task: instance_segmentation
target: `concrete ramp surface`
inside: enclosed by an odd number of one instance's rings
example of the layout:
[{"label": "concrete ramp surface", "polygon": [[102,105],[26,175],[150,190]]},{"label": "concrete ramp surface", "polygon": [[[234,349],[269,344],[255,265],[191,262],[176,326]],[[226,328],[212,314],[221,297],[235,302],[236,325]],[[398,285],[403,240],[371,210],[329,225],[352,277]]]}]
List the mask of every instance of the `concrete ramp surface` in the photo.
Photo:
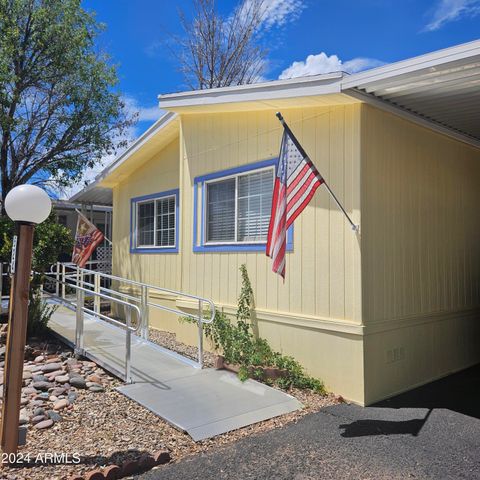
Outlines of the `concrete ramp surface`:
[{"label": "concrete ramp surface", "polygon": [[[297,410],[303,406],[295,398],[283,392],[252,380],[241,382],[235,374],[221,370],[196,368],[194,362],[180,355],[132,334],[131,353],[131,360],[133,383],[118,387],[118,391],[145,407],[174,426],[186,432],[196,441],[201,440]],[[126,339],[125,331],[93,316],[85,315],[84,322],[84,341],[85,355],[115,375],[122,375],[125,363]],[[75,337],[75,313],[61,306],[53,315],[49,327],[60,337],[72,345]]]}]

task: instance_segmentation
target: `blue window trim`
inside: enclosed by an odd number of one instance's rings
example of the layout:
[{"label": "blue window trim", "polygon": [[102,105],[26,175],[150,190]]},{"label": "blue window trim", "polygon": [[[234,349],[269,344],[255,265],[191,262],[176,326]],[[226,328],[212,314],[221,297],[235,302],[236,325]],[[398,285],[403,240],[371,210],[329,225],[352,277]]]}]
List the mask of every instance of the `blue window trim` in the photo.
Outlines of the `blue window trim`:
[{"label": "blue window trim", "polygon": [[[131,198],[130,219],[130,253],[146,254],[179,253],[179,218],[180,213],[179,204],[179,188],[175,189]],[[136,217],[135,214],[137,203],[143,201],[151,199],[157,199],[173,195],[175,198],[175,247],[147,247],[143,248],[134,246]]]},{"label": "blue window trim", "polygon": [[[204,239],[205,205],[205,182],[210,180],[223,178],[232,175],[248,172],[267,167],[276,166],[278,162],[278,158],[275,158],[266,160],[200,176],[194,178],[193,194],[194,198],[193,207],[194,211],[193,226],[193,252],[243,252],[247,251],[254,252],[265,252],[266,247],[266,243],[259,244],[257,243],[246,243],[218,245],[211,245],[205,244]],[[199,220],[197,217],[199,188],[201,192],[200,244],[197,246],[197,229]],[[293,234],[294,230],[292,225],[287,232],[287,240],[286,251],[293,251]]]}]

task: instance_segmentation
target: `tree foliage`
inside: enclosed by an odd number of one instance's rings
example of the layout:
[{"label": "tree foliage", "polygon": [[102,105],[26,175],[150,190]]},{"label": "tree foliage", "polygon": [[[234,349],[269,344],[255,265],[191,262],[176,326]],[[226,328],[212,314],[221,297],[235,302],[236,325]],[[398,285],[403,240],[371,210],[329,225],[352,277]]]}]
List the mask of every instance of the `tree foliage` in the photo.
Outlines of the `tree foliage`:
[{"label": "tree foliage", "polygon": [[[47,271],[51,265],[56,262],[61,254],[71,254],[74,240],[70,230],[66,227],[57,223],[53,212],[47,220],[36,226],[34,236],[32,270],[42,273]],[[9,262],[11,257],[12,239],[15,232],[15,224],[6,216],[0,218],[0,262]]]},{"label": "tree foliage", "polygon": [[180,11],[180,19],[184,32],[184,36],[175,38],[175,47],[174,52],[179,62],[181,71],[188,86],[193,89],[205,89],[252,83],[258,80],[263,71],[266,52],[260,41],[260,29],[266,13],[266,0],[243,0],[230,16],[222,16],[217,10],[215,0],[193,0],[193,18],[189,20],[184,12]]},{"label": "tree foliage", "polygon": [[85,168],[92,167],[105,153],[110,153],[131,123],[120,95],[113,88],[117,82],[116,69],[105,54],[96,50],[95,41],[103,26],[96,21],[94,15],[81,8],[81,0],[0,0],[0,167],[2,204],[9,190],[19,184],[30,183],[64,186],[80,178]]}]

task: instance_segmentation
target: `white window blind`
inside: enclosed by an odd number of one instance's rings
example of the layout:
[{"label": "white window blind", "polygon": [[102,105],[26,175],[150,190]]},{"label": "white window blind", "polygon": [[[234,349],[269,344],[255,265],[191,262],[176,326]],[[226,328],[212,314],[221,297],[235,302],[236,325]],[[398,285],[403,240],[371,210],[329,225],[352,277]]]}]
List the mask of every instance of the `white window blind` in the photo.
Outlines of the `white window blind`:
[{"label": "white window blind", "polygon": [[235,187],[236,179],[233,178],[212,183],[207,185],[207,233],[206,237],[208,242],[230,242],[235,241]]},{"label": "white window blind", "polygon": [[167,197],[156,200],[157,206],[156,236],[155,245],[158,246],[175,246],[175,197]]},{"label": "white window blind", "polygon": [[271,208],[273,185],[273,177],[272,170],[267,170],[262,172],[239,176],[238,181],[238,242],[245,242],[266,241],[267,237]]},{"label": "white window blind", "polygon": [[137,217],[136,222],[136,247],[171,247],[175,246],[175,208],[176,196],[170,196],[145,202],[138,203],[136,213]]},{"label": "white window blind", "polygon": [[272,167],[258,172],[238,175],[227,179],[207,183],[206,188],[206,242],[217,243],[238,243],[265,242],[267,238],[273,189],[273,181],[274,171]]}]

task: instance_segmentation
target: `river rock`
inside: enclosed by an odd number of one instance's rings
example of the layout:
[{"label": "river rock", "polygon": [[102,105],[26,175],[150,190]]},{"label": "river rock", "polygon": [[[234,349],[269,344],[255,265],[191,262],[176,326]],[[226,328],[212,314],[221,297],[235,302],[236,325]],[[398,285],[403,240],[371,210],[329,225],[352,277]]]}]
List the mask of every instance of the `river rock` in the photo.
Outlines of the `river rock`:
[{"label": "river rock", "polygon": [[40,355],[34,358],[34,360],[35,363],[40,363],[44,361],[45,359],[46,358],[42,355]]},{"label": "river rock", "polygon": [[46,419],[48,420],[44,420],[36,424],[35,427],[37,429],[43,429],[50,428],[54,423],[52,419]]},{"label": "river rock", "polygon": [[32,378],[34,382],[47,382],[48,380],[46,376],[41,374],[33,374]]},{"label": "river rock", "polygon": [[34,425],[46,419],[45,415],[37,415],[39,416],[35,416],[31,419],[31,423]]},{"label": "river rock", "polygon": [[88,390],[95,393],[99,393],[104,392],[104,387],[100,385],[96,384],[95,384],[91,386],[90,386]]},{"label": "river rock", "polygon": [[56,412],[52,410],[48,410],[47,413],[48,417],[54,421],[55,423],[58,422],[62,421],[62,416]]},{"label": "river rock", "polygon": [[61,410],[67,407],[69,404],[68,400],[64,399],[61,399],[54,403],[53,408],[55,410]]},{"label": "river rock", "polygon": [[82,389],[88,388],[86,386],[86,382],[84,378],[80,376],[70,376],[70,378],[69,382],[71,386]]},{"label": "river rock", "polygon": [[63,364],[54,362],[54,363],[46,363],[42,369],[42,371],[45,373],[54,372],[58,370],[62,371],[62,365]]},{"label": "river rock", "polygon": [[62,384],[64,384],[68,382],[70,377],[67,375],[59,375],[55,377],[55,382]]},{"label": "river rock", "polygon": [[54,387],[54,384],[50,383],[52,382],[42,381],[34,381],[32,385],[31,386],[36,389],[39,390],[46,391],[50,388]]},{"label": "river rock", "polygon": [[33,410],[33,416],[45,415],[45,410],[43,408],[39,407]]}]

